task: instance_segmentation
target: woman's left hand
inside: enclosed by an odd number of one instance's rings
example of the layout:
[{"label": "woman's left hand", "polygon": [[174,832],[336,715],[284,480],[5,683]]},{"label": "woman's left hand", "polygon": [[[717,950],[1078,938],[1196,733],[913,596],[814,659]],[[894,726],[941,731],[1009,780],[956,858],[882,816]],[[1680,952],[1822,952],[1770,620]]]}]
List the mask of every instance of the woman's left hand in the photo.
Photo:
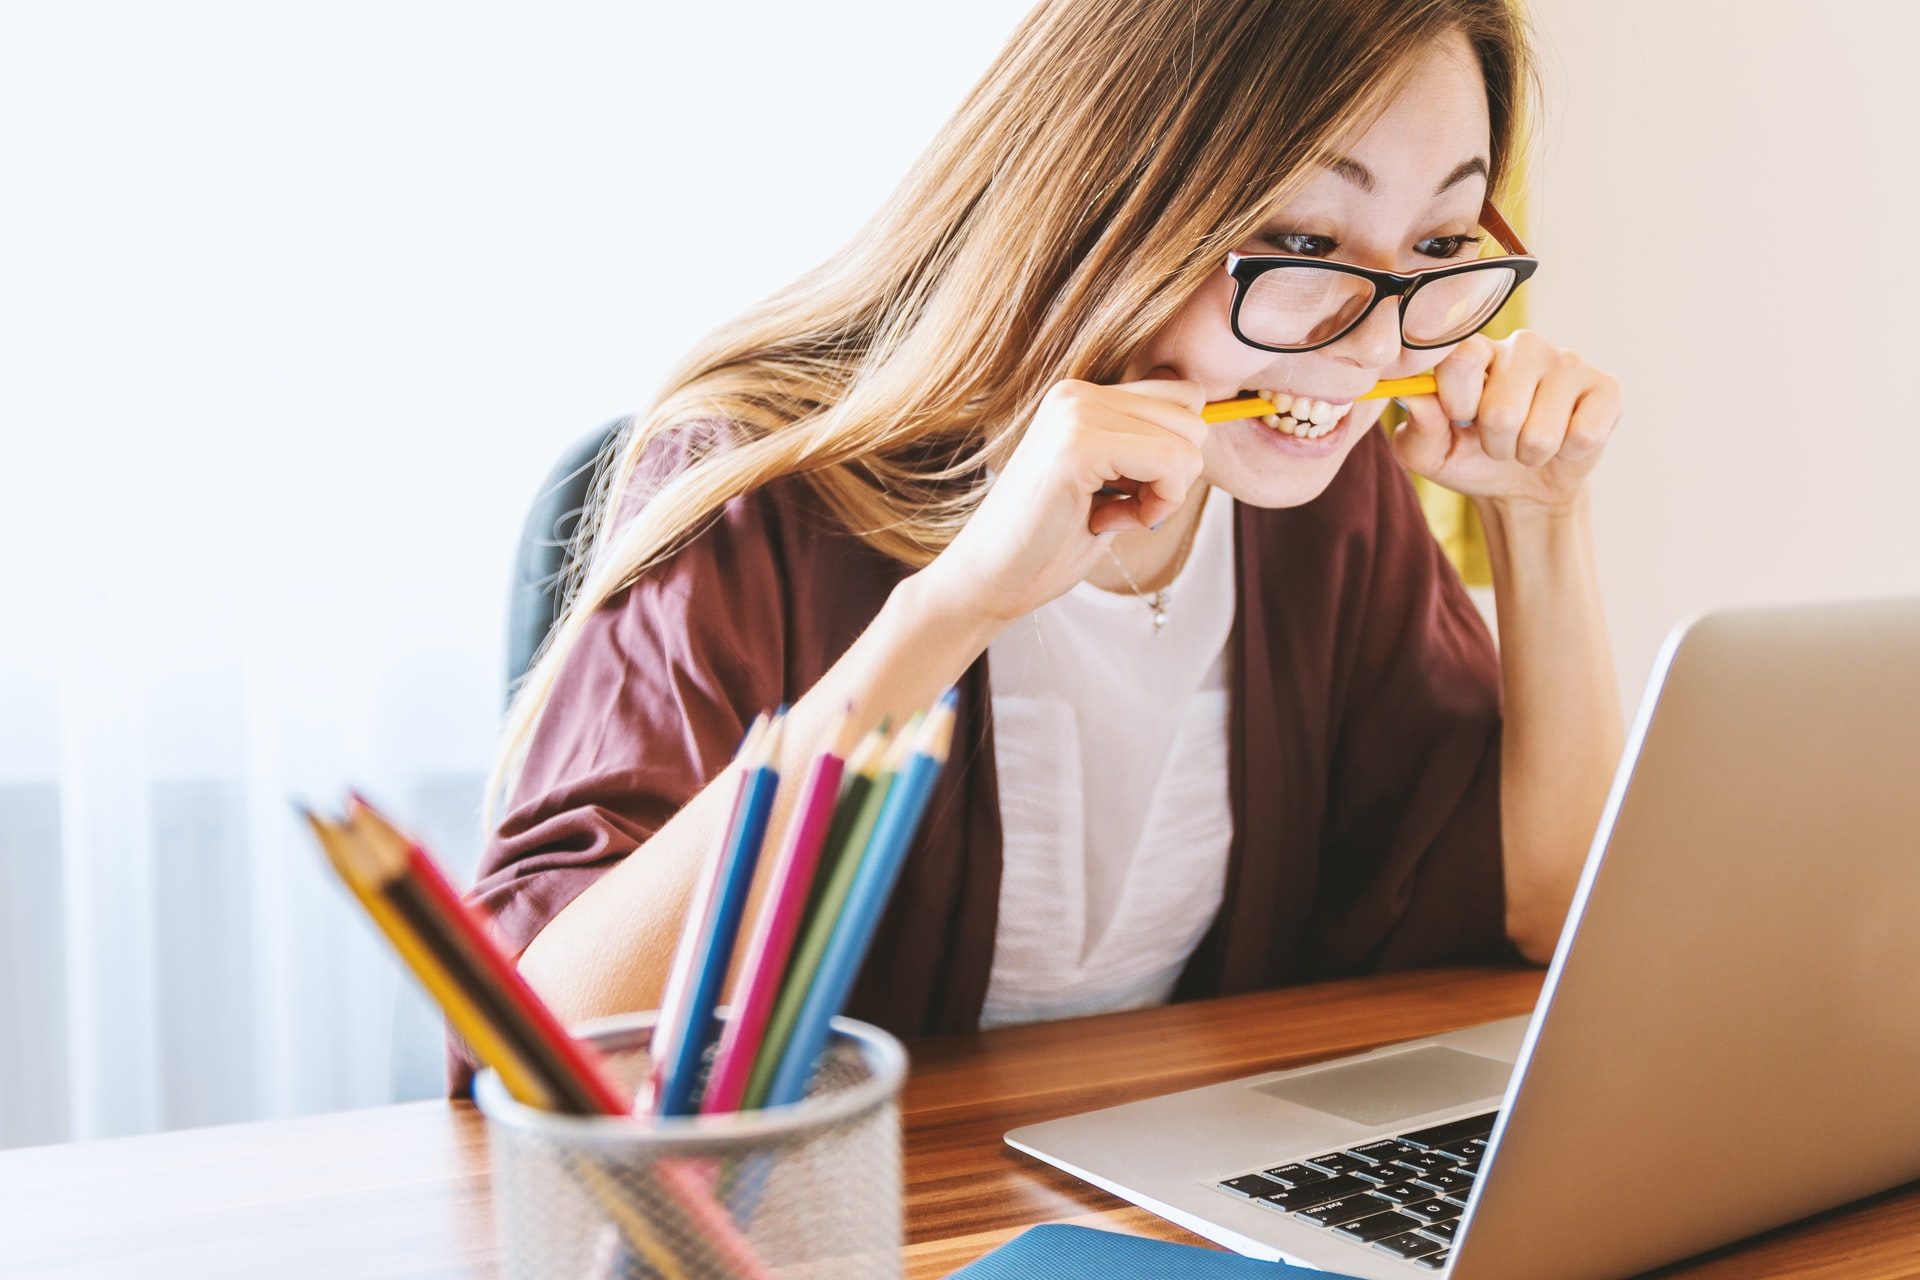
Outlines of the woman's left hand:
[{"label": "woman's left hand", "polygon": [[1393,435],[1395,451],[1408,469],[1448,488],[1475,498],[1559,507],[1571,505],[1598,460],[1621,414],[1621,388],[1617,379],[1596,369],[1574,351],[1552,345],[1534,331],[1520,330],[1498,341],[1477,334],[1463,341],[1435,367],[1437,395],[1403,398],[1410,419]]}]

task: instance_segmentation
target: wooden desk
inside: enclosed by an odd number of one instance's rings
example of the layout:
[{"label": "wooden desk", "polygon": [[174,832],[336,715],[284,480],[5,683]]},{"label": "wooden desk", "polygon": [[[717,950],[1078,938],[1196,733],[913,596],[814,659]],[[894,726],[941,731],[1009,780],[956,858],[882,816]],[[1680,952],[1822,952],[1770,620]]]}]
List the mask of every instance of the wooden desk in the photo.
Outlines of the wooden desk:
[{"label": "wooden desk", "polygon": [[[303,1119],[0,1153],[0,1275],[85,1277],[472,1277],[495,1275],[483,1123],[465,1104],[427,1102]],[[917,1280],[943,1276],[1035,1222],[1069,1221],[1196,1243],[1191,1235],[1005,1147],[1002,1134],[1022,1124],[1525,1012],[1536,997],[1539,973],[1453,971],[1390,976],[918,1043],[906,1096],[907,1274]],[[1660,1275],[1750,1280],[1786,1276],[1863,1280],[1920,1277],[1920,1186],[1910,1186],[1665,1271]]]}]

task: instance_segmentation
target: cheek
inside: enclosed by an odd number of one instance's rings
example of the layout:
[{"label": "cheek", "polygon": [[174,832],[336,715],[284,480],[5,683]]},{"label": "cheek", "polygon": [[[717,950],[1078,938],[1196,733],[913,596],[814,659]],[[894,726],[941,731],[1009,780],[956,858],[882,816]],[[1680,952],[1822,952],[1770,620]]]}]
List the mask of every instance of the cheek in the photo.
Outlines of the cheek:
[{"label": "cheek", "polygon": [[1141,354],[1128,367],[1136,377],[1155,365],[1172,365],[1189,377],[1210,383],[1229,378],[1233,372],[1260,354],[1233,339],[1228,318],[1233,282],[1221,272],[1202,285],[1144,347]]},{"label": "cheek", "polygon": [[1447,346],[1428,350],[1417,350],[1403,349],[1400,356],[1382,375],[1382,379],[1403,377],[1425,372],[1434,368],[1454,352],[1460,344],[1456,343]]}]

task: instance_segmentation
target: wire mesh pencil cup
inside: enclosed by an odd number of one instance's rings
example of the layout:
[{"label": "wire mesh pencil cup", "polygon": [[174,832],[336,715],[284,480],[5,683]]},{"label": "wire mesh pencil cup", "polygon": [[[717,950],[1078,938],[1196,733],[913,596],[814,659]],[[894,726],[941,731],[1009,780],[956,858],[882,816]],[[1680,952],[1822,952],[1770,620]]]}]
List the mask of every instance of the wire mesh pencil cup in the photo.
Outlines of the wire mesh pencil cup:
[{"label": "wire mesh pencil cup", "polygon": [[[496,1230],[507,1280],[740,1280],[893,1277],[901,1275],[902,1173],[898,1093],[906,1072],[906,1052],[891,1035],[865,1023],[836,1017],[828,1049],[801,1103],[727,1115],[687,1117],[582,1117],[532,1108],[513,1099],[495,1074],[484,1070],[475,1081],[475,1101],[489,1123]],[[650,1012],[597,1021],[578,1029],[630,1086],[651,1070],[647,1047],[656,1014]]]}]

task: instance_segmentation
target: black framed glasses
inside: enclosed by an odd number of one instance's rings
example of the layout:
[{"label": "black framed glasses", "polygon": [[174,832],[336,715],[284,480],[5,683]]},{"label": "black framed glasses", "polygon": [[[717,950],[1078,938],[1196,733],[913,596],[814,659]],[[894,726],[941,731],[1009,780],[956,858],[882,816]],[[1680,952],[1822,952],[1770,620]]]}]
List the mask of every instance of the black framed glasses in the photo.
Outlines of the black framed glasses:
[{"label": "black framed glasses", "polygon": [[1482,328],[1538,266],[1490,200],[1483,203],[1479,221],[1508,254],[1403,274],[1314,258],[1228,254],[1227,268],[1235,286],[1229,320],[1235,337],[1248,345],[1274,353],[1299,353],[1327,346],[1357,328],[1385,298],[1398,298],[1402,345],[1410,349],[1431,349],[1456,343]]}]

